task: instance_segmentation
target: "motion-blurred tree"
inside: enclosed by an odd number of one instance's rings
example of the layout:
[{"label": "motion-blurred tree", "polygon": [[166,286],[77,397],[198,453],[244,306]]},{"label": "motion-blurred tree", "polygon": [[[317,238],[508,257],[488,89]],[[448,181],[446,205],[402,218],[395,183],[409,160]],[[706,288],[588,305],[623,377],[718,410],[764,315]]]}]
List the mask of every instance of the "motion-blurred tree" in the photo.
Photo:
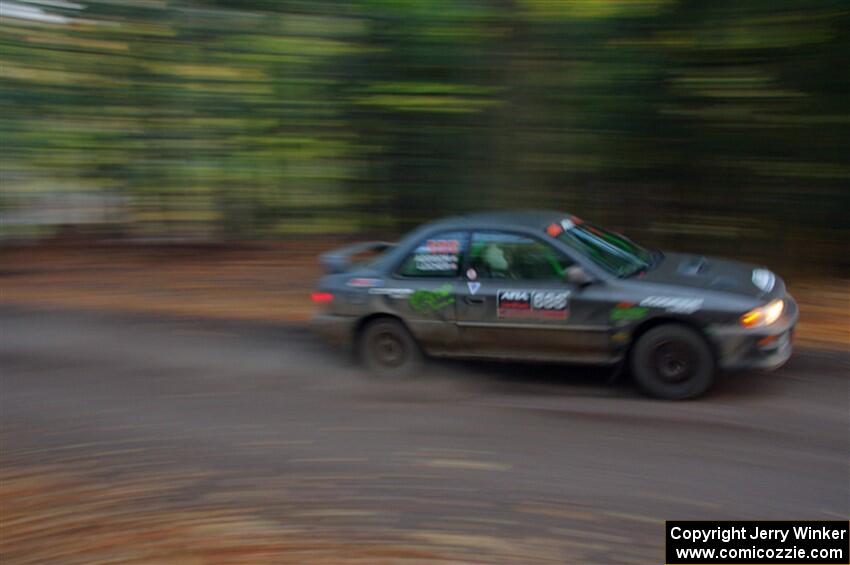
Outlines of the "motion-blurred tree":
[{"label": "motion-blurred tree", "polygon": [[[105,192],[130,201],[125,229],[135,234],[245,238],[365,230],[399,231],[427,218],[479,207],[562,207],[636,233],[652,242],[784,257],[830,265],[838,254],[845,267],[850,168],[847,156],[850,45],[847,40],[850,11],[842,0],[713,0],[364,0],[316,2],[297,0],[205,0],[36,2],[4,0],[0,29],[2,172],[4,217],[12,217],[38,194]],[[17,222],[3,222],[6,236],[24,230]]]}]

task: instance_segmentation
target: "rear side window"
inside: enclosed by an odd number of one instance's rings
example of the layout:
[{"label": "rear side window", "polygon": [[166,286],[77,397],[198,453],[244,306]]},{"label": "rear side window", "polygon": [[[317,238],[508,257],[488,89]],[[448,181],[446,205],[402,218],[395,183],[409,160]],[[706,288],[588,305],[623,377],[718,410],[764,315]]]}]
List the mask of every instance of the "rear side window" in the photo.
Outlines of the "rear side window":
[{"label": "rear side window", "polygon": [[456,277],[462,263],[467,243],[467,233],[460,231],[452,231],[435,234],[421,241],[414,250],[402,263],[398,270],[398,274],[407,277]]},{"label": "rear side window", "polygon": [[565,255],[548,244],[536,239],[506,232],[475,232],[470,249],[470,265],[482,279],[541,280],[563,280],[565,270],[574,263]]}]

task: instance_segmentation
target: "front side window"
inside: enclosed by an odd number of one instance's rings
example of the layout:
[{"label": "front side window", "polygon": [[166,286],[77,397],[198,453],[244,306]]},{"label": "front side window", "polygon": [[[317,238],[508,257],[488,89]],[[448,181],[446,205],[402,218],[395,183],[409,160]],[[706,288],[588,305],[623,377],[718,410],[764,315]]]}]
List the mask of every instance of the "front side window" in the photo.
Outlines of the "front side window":
[{"label": "front side window", "polygon": [[609,272],[619,277],[627,277],[652,265],[654,260],[651,252],[643,248],[622,235],[602,228],[574,217],[558,223],[550,225],[546,232],[573,248],[589,258]]},{"label": "front side window", "polygon": [[420,242],[415,249],[402,263],[398,270],[398,274],[407,277],[438,277],[447,278],[457,276],[466,247],[467,233],[459,231],[439,233],[429,237]]},{"label": "front side window", "polygon": [[473,234],[470,250],[470,267],[474,269],[478,277],[485,279],[546,280],[563,280],[565,270],[573,263],[570,259],[549,245],[537,239],[511,233],[494,231],[483,231]]}]

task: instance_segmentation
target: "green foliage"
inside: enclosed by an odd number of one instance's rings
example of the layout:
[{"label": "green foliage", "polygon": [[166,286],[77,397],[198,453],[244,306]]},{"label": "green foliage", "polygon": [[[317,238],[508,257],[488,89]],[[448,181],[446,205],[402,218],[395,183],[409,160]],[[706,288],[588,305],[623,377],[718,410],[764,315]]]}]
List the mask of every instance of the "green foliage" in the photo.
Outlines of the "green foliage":
[{"label": "green foliage", "polygon": [[211,1],[87,1],[47,4],[13,0],[0,24],[0,135],[3,141],[0,207],[19,210],[37,194],[105,192],[128,202],[122,224],[143,233],[202,234],[217,237],[272,237],[306,231],[401,230],[427,218],[479,207],[563,207],[669,245],[684,235],[668,228],[712,218],[699,242],[735,243],[733,234],[745,229],[759,254],[777,232],[829,242],[847,237],[848,164],[848,13],[844,1],[752,0],[522,0],[514,3],[491,0]]}]

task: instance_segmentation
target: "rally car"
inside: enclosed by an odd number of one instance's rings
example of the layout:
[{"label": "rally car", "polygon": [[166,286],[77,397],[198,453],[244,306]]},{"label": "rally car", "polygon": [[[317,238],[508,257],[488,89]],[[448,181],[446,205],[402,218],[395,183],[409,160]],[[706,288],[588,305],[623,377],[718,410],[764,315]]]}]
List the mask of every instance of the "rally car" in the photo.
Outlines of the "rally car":
[{"label": "rally car", "polygon": [[[659,398],[682,399],[702,395],[712,384],[718,369],[776,369],[790,358],[798,308],[781,279],[765,268],[717,258],[646,249],[626,237],[566,213],[529,211],[473,214],[441,220],[422,226],[395,244],[370,242],[348,246],[320,257],[327,272],[311,297],[321,307],[313,322],[322,335],[337,342],[354,345],[364,363],[373,373],[394,375],[415,374],[425,356],[480,358],[625,366],[642,392]],[[351,260],[370,251],[373,256],[359,263]]]}]

